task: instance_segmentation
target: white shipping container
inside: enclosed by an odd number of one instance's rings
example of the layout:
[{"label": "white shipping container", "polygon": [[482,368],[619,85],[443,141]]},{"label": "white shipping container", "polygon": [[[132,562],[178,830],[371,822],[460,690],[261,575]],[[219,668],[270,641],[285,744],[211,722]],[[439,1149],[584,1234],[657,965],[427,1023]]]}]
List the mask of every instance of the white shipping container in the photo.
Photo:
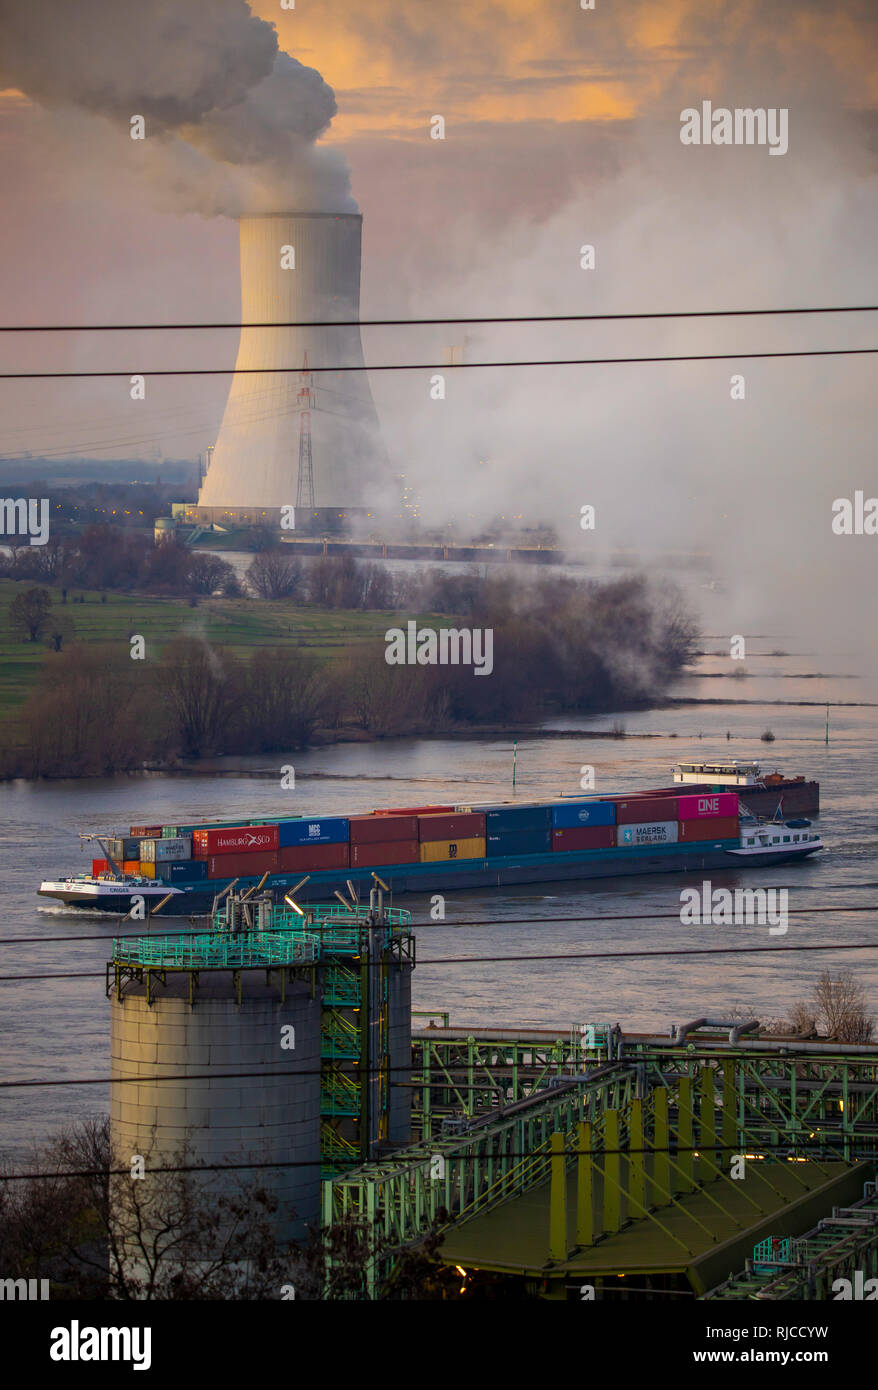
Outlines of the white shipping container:
[{"label": "white shipping container", "polygon": [[678,821],[667,821],[665,822],[638,822],[617,826],[617,846],[676,843],[678,839]]},{"label": "white shipping container", "polygon": [[139,843],[139,860],[146,862],[155,862],[156,856],[156,839],[142,839]]},{"label": "white shipping container", "polygon": [[191,850],[192,844],[191,837],[177,837],[175,838],[164,838],[153,842],[156,861],[181,861],[191,859]]}]

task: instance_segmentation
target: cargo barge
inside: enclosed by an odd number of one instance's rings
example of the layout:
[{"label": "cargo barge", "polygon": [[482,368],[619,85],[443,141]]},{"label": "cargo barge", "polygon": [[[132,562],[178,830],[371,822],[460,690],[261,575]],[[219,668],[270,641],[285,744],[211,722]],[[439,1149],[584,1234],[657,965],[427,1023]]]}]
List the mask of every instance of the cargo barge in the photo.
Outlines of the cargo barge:
[{"label": "cargo barge", "polygon": [[810,815],[819,813],[819,783],[801,776],[786,778],[778,771],[765,773],[758,762],[709,762],[680,763],[673,770],[673,780],[693,791],[724,791],[737,790],[742,805],[754,815],[774,817]]},{"label": "cargo barge", "polygon": [[231,887],[271,893],[277,902],[294,892],[296,902],[324,900],[337,892],[367,894],[377,873],[394,894],[557,883],[653,873],[691,874],[711,870],[762,867],[806,858],[823,847],[807,819],[761,822],[742,809],[737,791],[705,792],[669,787],[646,792],[470,806],[439,805],[376,811],[344,817],[299,816],[245,823],[174,826],[132,826],[128,837],[96,837],[107,857],[92,861],[92,873],[44,881],[37,892],[70,908],[126,914],[137,904],[140,916],[186,917],[210,914],[217,898]]}]

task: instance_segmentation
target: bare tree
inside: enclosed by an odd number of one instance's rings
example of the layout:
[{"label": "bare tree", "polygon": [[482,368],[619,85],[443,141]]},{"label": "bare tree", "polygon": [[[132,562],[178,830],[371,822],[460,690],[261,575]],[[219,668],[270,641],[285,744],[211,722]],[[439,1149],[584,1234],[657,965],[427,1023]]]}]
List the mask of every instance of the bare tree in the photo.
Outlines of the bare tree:
[{"label": "bare tree", "polygon": [[248,582],[260,597],[269,600],[276,600],[291,597],[300,588],[302,581],[302,567],[299,558],[279,548],[260,552],[254,559],[248,569],[246,577]]},{"label": "bare tree", "polygon": [[33,588],[15,596],[9,608],[9,621],[13,633],[21,639],[36,643],[42,636],[49,620],[53,597],[47,589]]},{"label": "bare tree", "polygon": [[838,1041],[855,1043],[871,1041],[874,1033],[874,1019],[868,1014],[866,995],[861,985],[849,970],[833,978],[828,971],[823,971],[813,993],[814,1005],[826,1036]]}]

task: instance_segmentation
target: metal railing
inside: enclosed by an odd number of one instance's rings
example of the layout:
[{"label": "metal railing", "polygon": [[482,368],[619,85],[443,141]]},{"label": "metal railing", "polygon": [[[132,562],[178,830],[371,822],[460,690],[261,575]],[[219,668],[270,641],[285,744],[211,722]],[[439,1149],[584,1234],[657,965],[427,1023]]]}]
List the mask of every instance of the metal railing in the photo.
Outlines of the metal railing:
[{"label": "metal railing", "polygon": [[313,941],[281,933],[250,932],[233,935],[227,933],[112,939],[113,963],[162,969],[239,968],[266,966],[310,964],[319,959],[319,946]]}]

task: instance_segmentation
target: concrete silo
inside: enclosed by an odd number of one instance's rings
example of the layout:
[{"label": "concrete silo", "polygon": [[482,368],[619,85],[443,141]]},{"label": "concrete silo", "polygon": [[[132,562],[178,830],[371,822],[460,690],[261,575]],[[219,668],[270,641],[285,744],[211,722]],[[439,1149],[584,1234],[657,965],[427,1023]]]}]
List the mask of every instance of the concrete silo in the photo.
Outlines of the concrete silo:
[{"label": "concrete silo", "polygon": [[[313,462],[313,506],[319,514],[369,508],[388,476],[388,465],[366,372],[315,372],[310,379],[302,367],[317,368],[330,366],[362,368],[364,363],[358,320],[359,308],[362,217],[358,214],[292,213],[242,217],[240,225],[242,323],[349,320],[354,326],[242,329],[234,376],[221,428],[195,511],[199,520],[223,522],[247,511],[242,520],[254,520],[297,502],[302,415],[306,409],[310,417],[310,445]],[[263,368],[293,369],[275,374]]]}]

